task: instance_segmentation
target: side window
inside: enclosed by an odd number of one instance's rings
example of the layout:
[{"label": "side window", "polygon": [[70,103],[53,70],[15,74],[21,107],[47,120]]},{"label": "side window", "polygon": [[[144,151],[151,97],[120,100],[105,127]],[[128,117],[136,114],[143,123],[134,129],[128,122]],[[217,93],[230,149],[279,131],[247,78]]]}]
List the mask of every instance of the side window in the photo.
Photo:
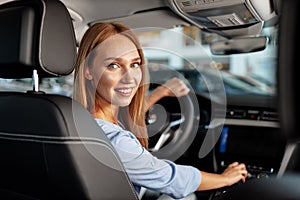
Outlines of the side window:
[{"label": "side window", "polygon": [[[45,78],[40,78],[39,83],[39,89],[49,94],[58,94],[66,96],[70,96],[72,95],[73,87],[73,74],[69,74],[71,75],[65,77]],[[32,90],[32,79],[30,78],[26,78],[24,79],[0,79],[0,91],[8,91],[25,92],[31,90]]]}]

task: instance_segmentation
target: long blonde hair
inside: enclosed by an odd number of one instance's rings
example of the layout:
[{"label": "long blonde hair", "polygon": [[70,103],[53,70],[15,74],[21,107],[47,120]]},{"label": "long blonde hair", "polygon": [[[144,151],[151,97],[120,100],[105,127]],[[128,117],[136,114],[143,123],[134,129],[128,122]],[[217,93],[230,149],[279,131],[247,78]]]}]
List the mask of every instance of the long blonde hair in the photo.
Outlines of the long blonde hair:
[{"label": "long blonde hair", "polygon": [[145,66],[145,58],[139,42],[135,34],[126,26],[120,23],[114,22],[108,23],[97,23],[93,25],[87,30],[82,39],[79,48],[77,58],[75,65],[74,86],[73,98],[82,104],[87,109],[91,112],[101,109],[101,105],[99,105],[101,101],[100,97],[97,93],[94,85],[85,78],[84,71],[85,66],[89,66],[94,56],[93,51],[96,47],[110,37],[119,34],[127,37],[135,44],[141,60],[142,80],[140,85],[130,104],[126,107],[121,108],[119,114],[119,118],[128,130],[134,134],[140,142],[143,147],[148,148],[148,137],[145,122],[145,115],[144,108],[145,104],[144,99],[147,89],[146,81],[148,76],[147,69]]}]

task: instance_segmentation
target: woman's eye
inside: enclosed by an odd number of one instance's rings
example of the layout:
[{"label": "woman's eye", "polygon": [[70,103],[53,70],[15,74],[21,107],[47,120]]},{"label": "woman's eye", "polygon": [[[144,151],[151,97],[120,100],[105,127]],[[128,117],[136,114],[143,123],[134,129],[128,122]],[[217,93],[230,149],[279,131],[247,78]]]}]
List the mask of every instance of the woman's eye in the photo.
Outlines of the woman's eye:
[{"label": "woman's eye", "polygon": [[132,66],[132,68],[136,68],[140,67],[140,63],[133,63]]},{"label": "woman's eye", "polygon": [[116,69],[120,67],[116,64],[112,63],[113,64],[109,64],[108,67],[110,69]]}]

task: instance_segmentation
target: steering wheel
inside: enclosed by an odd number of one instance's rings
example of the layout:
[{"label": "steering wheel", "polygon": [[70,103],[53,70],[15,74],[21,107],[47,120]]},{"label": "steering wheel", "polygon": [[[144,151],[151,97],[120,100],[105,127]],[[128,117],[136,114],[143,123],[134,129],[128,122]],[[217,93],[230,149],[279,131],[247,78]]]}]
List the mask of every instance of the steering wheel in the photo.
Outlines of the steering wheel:
[{"label": "steering wheel", "polygon": [[193,141],[197,133],[198,126],[200,118],[199,111],[198,102],[195,94],[190,92],[189,94],[182,97],[177,98],[173,97],[166,97],[159,101],[158,103],[151,107],[146,118],[147,127],[149,138],[149,142],[155,143],[149,147],[149,151],[155,156],[161,159],[167,159],[173,161],[177,159],[186,151]]}]

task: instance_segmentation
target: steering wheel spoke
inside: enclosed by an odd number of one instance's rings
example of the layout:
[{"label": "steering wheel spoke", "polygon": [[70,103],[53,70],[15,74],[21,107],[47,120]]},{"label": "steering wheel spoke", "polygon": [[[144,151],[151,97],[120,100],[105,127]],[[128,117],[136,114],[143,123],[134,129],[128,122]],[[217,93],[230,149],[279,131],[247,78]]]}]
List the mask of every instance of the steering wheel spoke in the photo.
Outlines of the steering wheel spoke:
[{"label": "steering wheel spoke", "polygon": [[187,95],[182,97],[171,99],[165,99],[165,101],[161,101],[150,109],[148,118],[147,123],[147,127],[149,138],[149,151],[155,156],[159,158],[164,159],[175,160],[181,156],[188,148],[197,134],[197,126],[199,122],[199,116],[198,103],[196,97],[191,95]]},{"label": "steering wheel spoke", "polygon": [[159,151],[157,150],[161,149],[171,136],[173,134],[179,131],[172,131],[171,129],[174,127],[179,125],[185,121],[185,120],[184,116],[179,113],[174,113],[170,115],[172,115],[176,116],[178,118],[178,115],[180,115],[180,118],[173,121],[171,121],[167,127],[160,136],[157,142],[154,146],[153,148],[149,148],[149,151],[152,152]]},{"label": "steering wheel spoke", "polygon": [[152,152],[158,151],[166,142],[169,138],[170,138],[171,134],[170,132],[164,132],[159,138],[157,142],[153,148],[149,148],[149,151]]}]

